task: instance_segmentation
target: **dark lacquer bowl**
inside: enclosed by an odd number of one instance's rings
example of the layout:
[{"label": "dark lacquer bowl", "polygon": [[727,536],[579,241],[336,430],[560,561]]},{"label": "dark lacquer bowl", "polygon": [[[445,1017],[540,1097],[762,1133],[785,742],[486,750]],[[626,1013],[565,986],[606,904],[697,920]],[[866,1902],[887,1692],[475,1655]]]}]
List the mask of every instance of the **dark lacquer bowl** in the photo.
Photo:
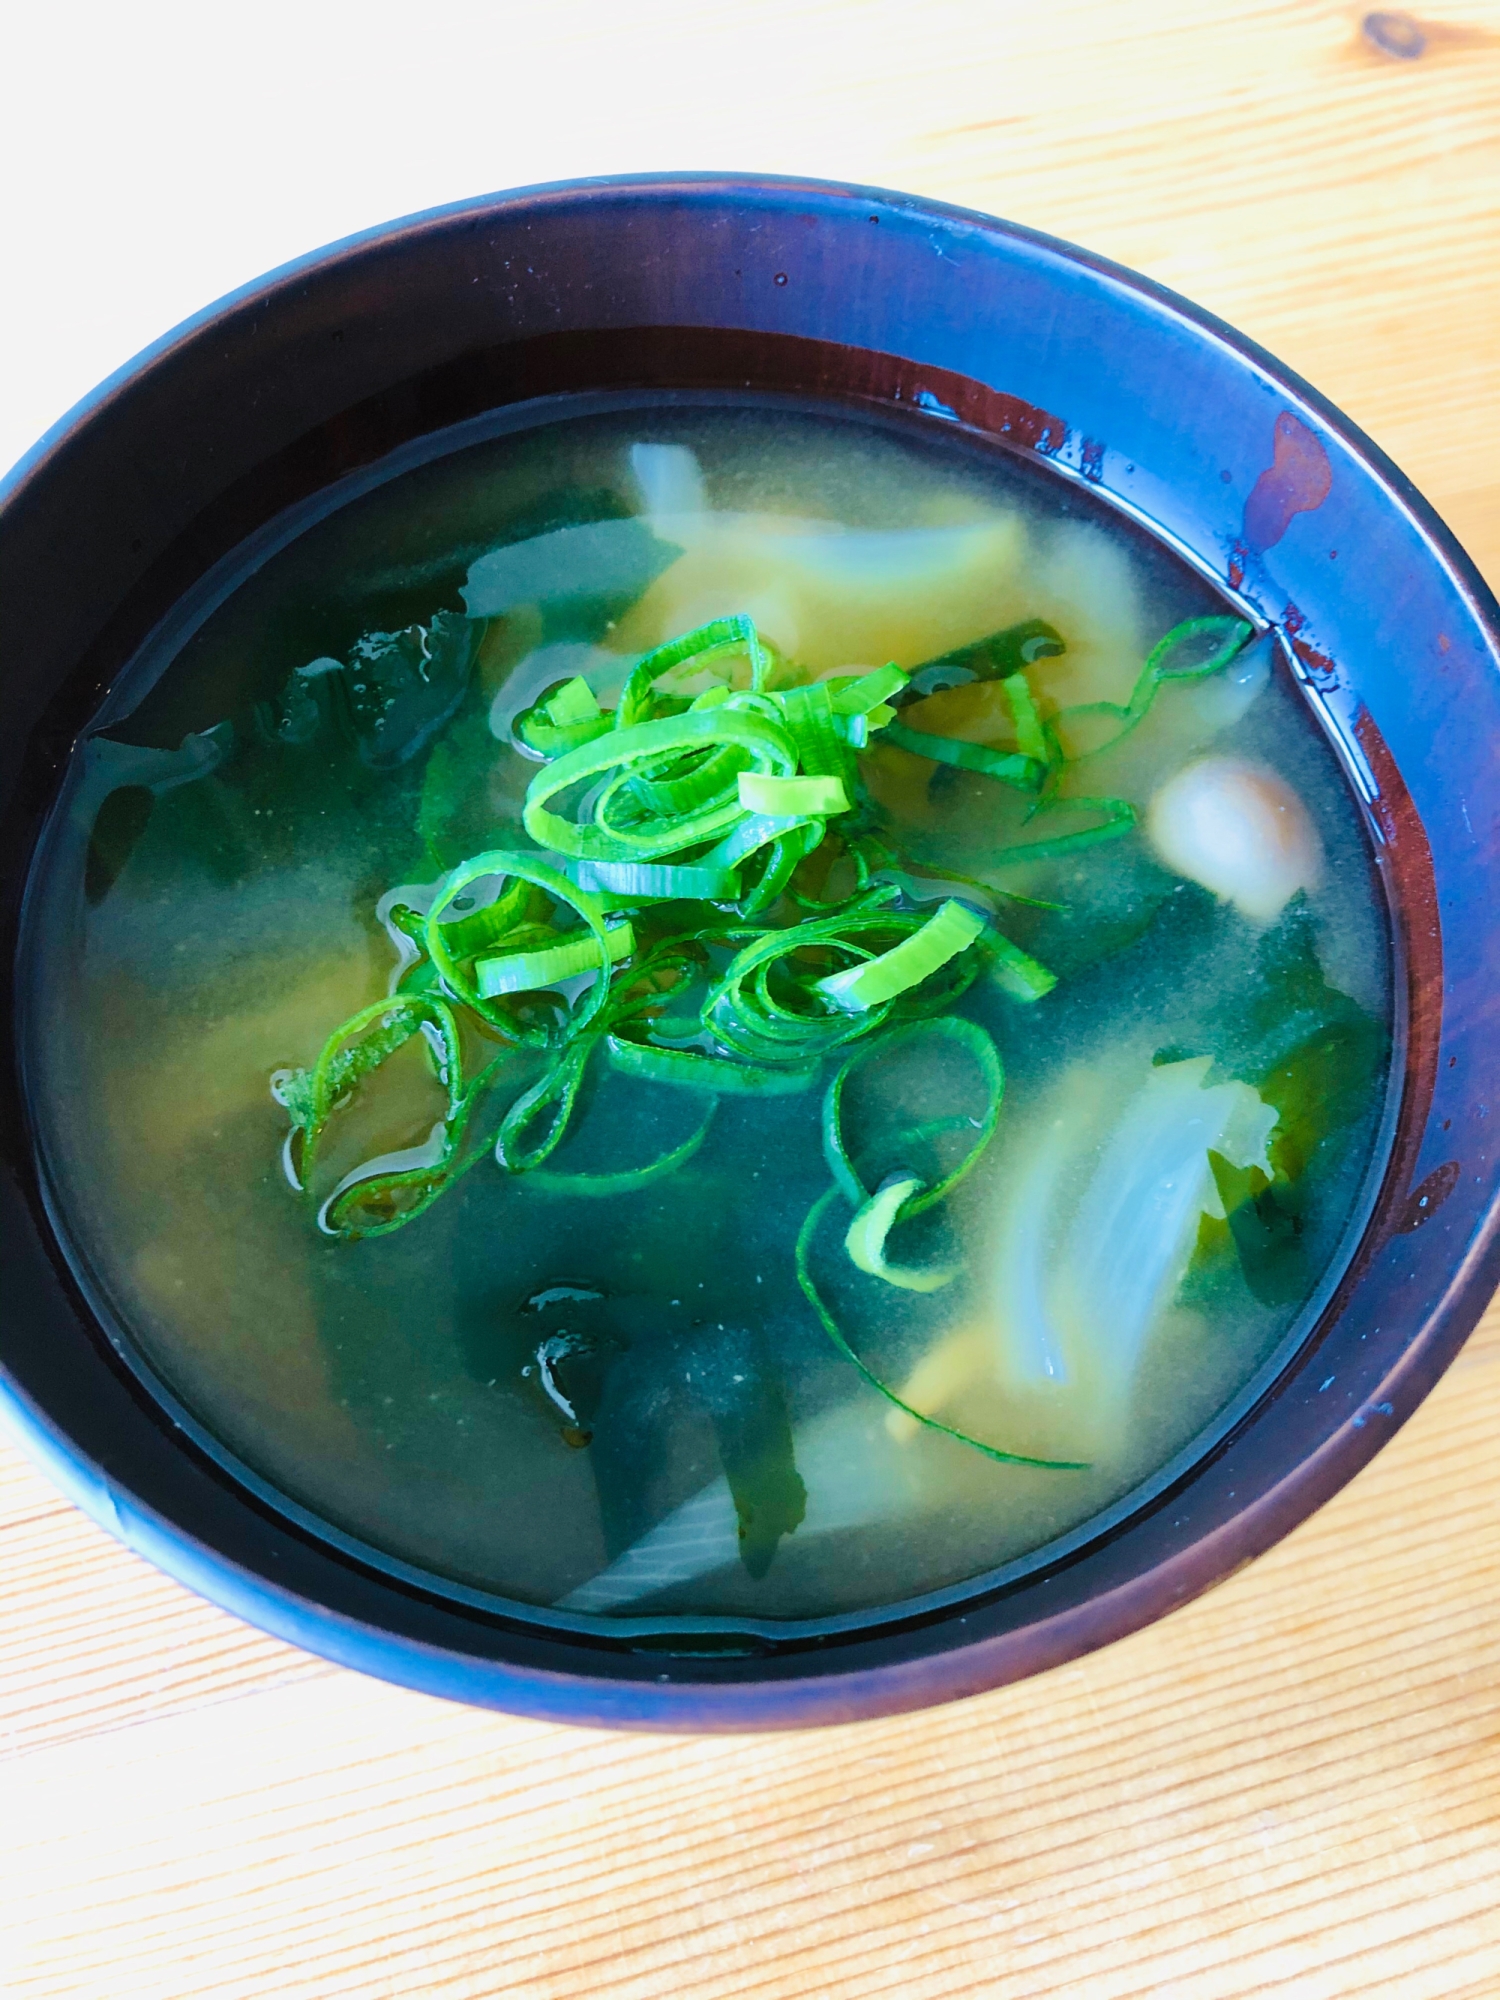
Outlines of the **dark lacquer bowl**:
[{"label": "dark lacquer bowl", "polygon": [[683,176],[579,184],[482,199],[404,221],[321,252],[214,306],[108,382],[46,437],[3,489],[5,728],[0,732],[7,981],[30,856],[72,740],[144,640],[209,567],[291,505],[423,438],[502,406],[578,391],[752,387],[970,427],[1083,483],[1155,529],[1282,637],[1299,682],[1364,800],[1392,920],[1399,1090],[1362,1237],[1320,1314],[1272,1380],[1183,1467],[1044,1564],[914,1614],[708,1657],[508,1619],[382,1572],[243,1485],[179,1428],[89,1313],[44,1213],[14,1052],[5,1067],[3,1409],[19,1439],[93,1517],[188,1585],[277,1634],[342,1662],[433,1693],[576,1721],[693,1729],[787,1726],[907,1709],[1025,1676],[1123,1634],[1213,1584],[1288,1530],[1353,1475],[1426,1394],[1478,1316],[1500,1273],[1495,1237],[1500,1168],[1488,1114],[1500,1083],[1492,997],[1500,988],[1500,609],[1452,537],[1384,456],[1312,391],[1210,316],[1100,259],[986,217],[865,190],[748,178]]}]

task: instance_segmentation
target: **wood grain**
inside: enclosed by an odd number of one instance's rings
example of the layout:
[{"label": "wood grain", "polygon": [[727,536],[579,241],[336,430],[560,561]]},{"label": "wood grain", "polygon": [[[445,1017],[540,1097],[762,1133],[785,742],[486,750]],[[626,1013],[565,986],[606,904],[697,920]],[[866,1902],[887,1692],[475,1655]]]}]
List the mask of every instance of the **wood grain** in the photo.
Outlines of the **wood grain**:
[{"label": "wood grain", "polygon": [[1408,1429],[1333,1504],[1233,1582],[1147,1632],[1044,1679],[917,1717],[760,1741],[618,1738],[471,1713],[357,1679],[256,1637],[167,1584],[75,1515],[63,1516],[46,1579],[7,1561],[4,1681],[23,1722],[4,1761],[0,1969],[6,1994],[224,2000],[253,1995],[656,1996],[681,1987],[708,2000],[747,1995],[1044,1995],[1445,1995],[1500,1991],[1500,1645],[1490,1604],[1500,1477],[1493,1439],[1500,1394],[1500,1311],[1495,1310]]},{"label": "wood grain", "polygon": [[[0,1983],[5,2000],[365,2000],[523,1996],[525,2000],[858,2000],[1075,1994],[1090,2000],[1493,2000],[1500,1991],[1500,1312],[1495,1309],[1413,1422],[1353,1485],[1275,1551],[1163,1624],[1041,1680],[915,1717],[797,1736],[732,1741],[611,1737],[467,1712],[359,1679],[246,1630],[140,1564],[70,1509],[13,1453],[0,1452]],[[1500,4],[1457,0],[1429,20],[1419,60],[1382,56],[1360,32],[1360,11],[1315,0],[1104,0],[898,8],[884,0],[763,0],[722,15],[664,0],[620,12],[572,1],[516,34],[591,49],[589,72],[649,57],[695,105],[737,62],[752,87],[721,116],[725,144],[640,151],[639,108],[594,87],[574,132],[579,169],[720,162],[863,178],[992,209],[1096,248],[1174,285],[1265,343],[1361,422],[1442,509],[1493,582],[1500,574]],[[535,122],[497,136],[494,184],[540,177],[521,155]]]}]

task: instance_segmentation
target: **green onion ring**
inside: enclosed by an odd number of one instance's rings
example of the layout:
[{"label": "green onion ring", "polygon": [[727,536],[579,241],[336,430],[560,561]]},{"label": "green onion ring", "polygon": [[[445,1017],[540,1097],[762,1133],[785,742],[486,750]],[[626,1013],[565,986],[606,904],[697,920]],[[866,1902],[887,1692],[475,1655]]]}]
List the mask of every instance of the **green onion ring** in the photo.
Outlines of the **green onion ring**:
[{"label": "green onion ring", "polygon": [[611,1034],[607,1044],[613,1066],[623,1073],[651,1082],[711,1094],[762,1096],[797,1094],[814,1087],[820,1071],[815,1063],[799,1069],[779,1069],[743,1063],[697,1051],[669,1048]]},{"label": "green onion ring", "polygon": [[890,1001],[925,980],[986,934],[986,922],[966,905],[951,899],[900,943],[873,959],[815,981],[814,990],[845,1012],[860,1013]]},{"label": "green onion ring", "polygon": [[751,689],[758,694],[763,688],[770,669],[770,657],[753,621],[745,615],[731,615],[711,621],[658,647],[638,661],[623,686],[616,712],[616,727],[629,728],[648,716],[655,682],[674,667],[739,649],[747,652],[751,665]]},{"label": "green onion ring", "polygon": [[[874,1056],[886,1061],[898,1049],[920,1039],[936,1037],[956,1043],[977,1064],[985,1094],[985,1109],[978,1120],[966,1120],[975,1134],[973,1143],[954,1169],[903,1204],[900,1219],[910,1218],[941,1201],[975,1167],[997,1128],[1004,1095],[1004,1068],[998,1049],[987,1031],[962,1015],[944,1015],[903,1027],[851,1053],[832,1077],[825,1096],[822,1121],[824,1153],[836,1185],[853,1208],[862,1208],[876,1192],[862,1180],[843,1138],[843,1094],[853,1072]],[[915,1139],[946,1129],[959,1129],[946,1119],[910,1135]]]},{"label": "green onion ring", "polygon": [[1002,1450],[927,1415],[905,1402],[871,1370],[846,1338],[818,1291],[810,1270],[810,1248],[817,1229],[829,1206],[839,1198],[840,1190],[831,1186],[813,1205],[800,1229],[795,1250],[795,1266],[798,1283],[832,1342],[875,1392],[921,1425],[969,1446],[995,1462],[1052,1470],[1089,1470],[1088,1462],[1048,1460]]},{"label": "green onion ring", "polygon": [[786,731],[769,719],[726,703],[713,708],[618,729],[564,756],[537,773],[528,787],[523,815],[526,830],[537,843],[572,858],[594,861],[656,860],[725,834],[743,815],[733,775],[721,797],[681,816],[643,819],[638,827],[626,829],[597,823],[580,823],[550,810],[547,802],[581,781],[615,772],[599,803],[605,811],[635,765],[657,761],[667,753],[708,746],[733,745],[746,752],[756,768],[769,774],[791,776],[796,768],[796,751]]},{"label": "green onion ring", "polygon": [[[510,1173],[527,1173],[547,1159],[559,1144],[570,1121],[587,1066],[599,1038],[597,1034],[579,1035],[557,1055],[542,1076],[513,1102],[502,1121],[493,1149],[497,1164]],[[550,1119],[539,1141],[530,1147],[523,1144],[525,1134],[537,1120],[550,1111]]]},{"label": "green onion ring", "polygon": [[[427,915],[425,941],[429,955],[449,993],[513,1040],[534,1045],[555,1039],[547,1031],[522,1028],[508,1012],[497,1011],[460,966],[451,949],[440,918],[469,884],[490,875],[525,882],[545,890],[554,900],[576,910],[599,943],[601,965],[610,965],[611,939],[597,900],[539,857],[497,848],[471,858],[445,876]],[[586,1025],[600,1009],[610,988],[608,978],[597,978],[572,1016],[572,1032]]]},{"label": "green onion ring", "polygon": [[959,1275],[959,1266],[947,1266],[924,1270],[890,1265],[885,1254],[887,1237],[911,1199],[922,1192],[924,1182],[912,1175],[897,1175],[884,1184],[856,1212],[845,1236],[845,1249],[855,1267],[898,1288],[924,1294],[943,1288]]},{"label": "green onion ring", "polygon": [[632,1193],[674,1172],[694,1156],[705,1141],[717,1108],[716,1102],[710,1099],[694,1129],[683,1142],[642,1167],[606,1173],[568,1173],[538,1169],[528,1173],[528,1186],[549,1194],[600,1198]]}]

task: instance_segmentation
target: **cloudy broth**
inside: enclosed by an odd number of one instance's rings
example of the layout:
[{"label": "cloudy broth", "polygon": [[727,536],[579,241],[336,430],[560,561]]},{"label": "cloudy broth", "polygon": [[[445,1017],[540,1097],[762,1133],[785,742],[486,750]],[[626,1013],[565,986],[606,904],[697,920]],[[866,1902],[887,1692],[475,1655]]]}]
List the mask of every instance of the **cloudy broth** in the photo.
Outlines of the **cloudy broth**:
[{"label": "cloudy broth", "polygon": [[157,1380],[233,1464],[356,1544],[455,1586],[580,1619],[790,1621],[870,1611],[1018,1561],[1089,1522],[1183,1452],[1262,1370],[1319,1295],[1361,1212],[1390,1066],[1388,943],[1356,802],[1274,651],[1178,557],[1060,476],[947,433],[766,404],[697,401],[576,416],[458,448],[352,498],[243,573],[124,713],[80,742],[27,903],[26,1071],[45,1172],[78,1268]]}]

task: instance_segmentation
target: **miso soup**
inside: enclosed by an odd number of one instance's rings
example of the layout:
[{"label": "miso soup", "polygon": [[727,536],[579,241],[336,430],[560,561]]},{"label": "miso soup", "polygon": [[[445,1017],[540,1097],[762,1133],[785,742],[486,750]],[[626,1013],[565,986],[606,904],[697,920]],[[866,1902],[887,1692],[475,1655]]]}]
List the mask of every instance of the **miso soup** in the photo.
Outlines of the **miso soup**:
[{"label": "miso soup", "polygon": [[34,874],[25,923],[27,1084],[52,1205],[81,1277],[136,1368],[236,1476],[387,1567],[551,1619],[750,1625],[863,1616],[1043,1557],[1168,1476],[1267,1381],[1325,1299],[1365,1213],[1390,1073],[1388,942],[1358,806],[1276,647],[1177,555],[1063,475],[937,425],[709,397],[627,401],[458,438],[280,526],[211,577],[141,654],[77,749]]}]

